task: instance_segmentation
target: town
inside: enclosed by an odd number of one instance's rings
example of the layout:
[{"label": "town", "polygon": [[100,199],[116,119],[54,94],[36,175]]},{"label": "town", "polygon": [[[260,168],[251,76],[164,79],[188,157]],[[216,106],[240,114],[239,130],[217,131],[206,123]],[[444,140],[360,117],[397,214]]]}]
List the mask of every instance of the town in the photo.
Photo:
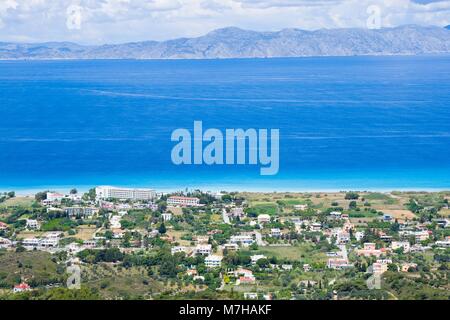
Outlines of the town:
[{"label": "town", "polygon": [[[449,192],[357,192],[353,191],[301,193],[212,192],[189,190],[171,193],[160,193],[154,190],[100,186],[83,193],[74,188],[66,194],[50,190],[39,192],[32,196],[18,196],[14,191],[0,194],[0,299],[201,299],[297,300],[408,299],[449,299],[450,223]],[[80,268],[80,289],[72,289],[68,286],[69,266]],[[368,285],[372,279],[378,279],[375,286]]]}]

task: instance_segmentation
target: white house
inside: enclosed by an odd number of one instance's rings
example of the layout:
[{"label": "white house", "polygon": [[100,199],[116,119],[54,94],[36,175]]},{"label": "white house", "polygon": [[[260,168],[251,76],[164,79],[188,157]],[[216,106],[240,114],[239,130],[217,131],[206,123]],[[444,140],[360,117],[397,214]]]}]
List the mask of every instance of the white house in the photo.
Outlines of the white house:
[{"label": "white house", "polygon": [[164,222],[166,222],[172,220],[172,214],[170,213],[163,213],[161,216]]},{"label": "white house", "polygon": [[403,252],[406,253],[410,252],[410,243],[407,241],[393,241],[391,245],[392,250],[396,250],[402,248],[403,248]]},{"label": "white house", "polygon": [[429,239],[430,235],[428,231],[426,230],[421,230],[423,231],[418,231],[414,233],[415,238],[417,242],[425,241]]},{"label": "white house", "polygon": [[271,231],[271,237],[281,237],[282,234],[280,229],[278,228],[272,228]]},{"label": "white house", "polygon": [[198,244],[195,249],[195,253],[198,255],[205,255],[207,256],[211,254],[212,249],[212,245],[210,244]]},{"label": "white house", "polygon": [[223,258],[223,257],[215,255],[210,255],[205,258],[205,266],[209,268],[214,268],[219,267],[221,266],[221,262]]},{"label": "white house", "polygon": [[12,241],[8,239],[0,237],[0,249],[4,248],[8,248],[12,246]]},{"label": "white house", "polygon": [[259,216],[258,214],[257,221],[258,219],[258,224],[270,223],[271,219],[270,215],[266,214],[260,214]]},{"label": "white house", "polygon": [[171,254],[174,255],[174,254],[182,252],[187,253],[187,248],[184,246],[176,246],[171,248]]},{"label": "white house", "polygon": [[31,288],[28,284],[24,283],[22,283],[18,285],[15,285],[13,291],[14,293],[18,293],[28,291],[32,290],[31,289]]},{"label": "white house", "polygon": [[257,261],[262,259],[266,259],[268,258],[264,255],[255,255],[251,256],[251,261],[252,265],[256,265]]},{"label": "white house", "polygon": [[249,235],[236,235],[230,237],[230,243],[232,244],[236,244],[241,245],[245,247],[250,246],[254,241],[253,237]]},{"label": "white house", "polygon": [[40,229],[40,225],[38,221],[36,220],[31,219],[27,219],[26,222],[26,228],[32,230],[36,230]]},{"label": "white house", "polygon": [[356,235],[354,235],[357,241],[361,241],[364,237],[365,235],[364,231],[359,231],[354,234]]}]

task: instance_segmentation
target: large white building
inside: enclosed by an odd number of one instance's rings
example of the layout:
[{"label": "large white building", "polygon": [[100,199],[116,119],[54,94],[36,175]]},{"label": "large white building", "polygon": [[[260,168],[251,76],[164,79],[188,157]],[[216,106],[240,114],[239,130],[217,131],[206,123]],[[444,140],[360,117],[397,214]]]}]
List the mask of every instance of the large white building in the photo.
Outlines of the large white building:
[{"label": "large white building", "polygon": [[152,200],[156,198],[156,191],[149,189],[139,189],[123,188],[119,188],[107,186],[101,186],[96,188],[96,196],[97,200],[108,199],[112,198],[116,199],[127,200]]},{"label": "large white building", "polygon": [[173,196],[167,199],[167,204],[170,206],[198,206],[200,201],[198,198],[183,197],[177,196]]}]

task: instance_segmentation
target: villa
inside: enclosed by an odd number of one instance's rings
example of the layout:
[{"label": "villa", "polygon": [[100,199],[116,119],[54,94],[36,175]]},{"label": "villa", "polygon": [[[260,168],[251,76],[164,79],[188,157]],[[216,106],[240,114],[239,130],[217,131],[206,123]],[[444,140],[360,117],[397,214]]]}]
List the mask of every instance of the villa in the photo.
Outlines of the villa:
[{"label": "villa", "polygon": [[14,287],[13,292],[15,293],[19,293],[29,291],[31,290],[31,287],[29,285],[25,283],[20,283],[22,284],[16,285]]},{"label": "villa", "polygon": [[377,257],[381,256],[382,252],[381,250],[377,250],[376,248],[376,244],[374,243],[364,243],[364,248],[362,249],[357,250],[357,254],[360,256],[363,256],[368,257],[373,256]]},{"label": "villa", "polygon": [[197,245],[195,249],[195,253],[198,255],[205,255],[207,256],[211,254],[212,249],[212,245],[210,244],[200,244],[202,245]]}]

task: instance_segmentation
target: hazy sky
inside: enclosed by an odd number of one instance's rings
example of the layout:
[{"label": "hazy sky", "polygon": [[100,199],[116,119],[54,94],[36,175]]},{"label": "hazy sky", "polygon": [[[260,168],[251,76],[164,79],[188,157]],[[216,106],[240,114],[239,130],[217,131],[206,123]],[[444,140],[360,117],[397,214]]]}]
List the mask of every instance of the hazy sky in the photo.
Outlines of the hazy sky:
[{"label": "hazy sky", "polygon": [[235,26],[247,29],[263,31],[273,31],[285,28],[317,29],[324,28],[365,27],[370,16],[375,12],[380,12],[380,20],[382,27],[389,27],[410,24],[445,26],[450,24],[450,0],[0,0],[0,41],[34,42],[51,41],[69,41],[94,44],[127,42],[145,40],[162,40],[180,37],[189,37],[202,35],[214,29],[230,26]]}]

